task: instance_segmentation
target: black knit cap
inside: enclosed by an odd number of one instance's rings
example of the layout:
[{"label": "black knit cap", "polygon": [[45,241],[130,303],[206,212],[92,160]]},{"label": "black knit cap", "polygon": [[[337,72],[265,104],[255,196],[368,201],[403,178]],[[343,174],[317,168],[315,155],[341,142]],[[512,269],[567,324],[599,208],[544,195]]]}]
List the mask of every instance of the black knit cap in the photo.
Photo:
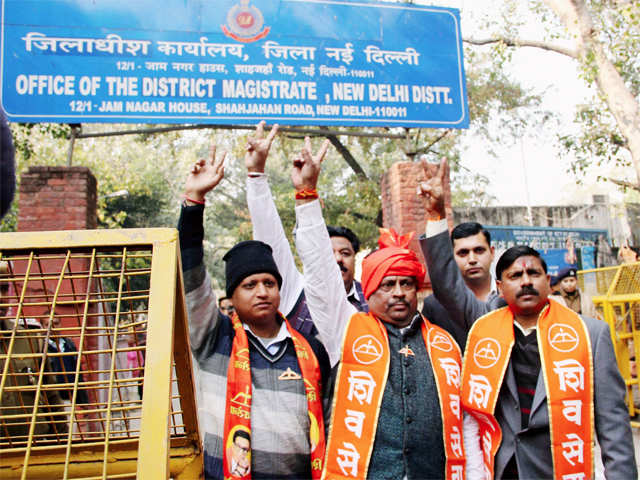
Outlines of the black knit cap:
[{"label": "black knit cap", "polygon": [[282,279],[272,255],[272,250],[270,246],[265,243],[260,241],[251,240],[241,242],[232,247],[222,258],[225,262],[226,294],[230,298],[237,286],[248,276],[258,273],[271,273],[276,279],[280,288],[282,284]]}]

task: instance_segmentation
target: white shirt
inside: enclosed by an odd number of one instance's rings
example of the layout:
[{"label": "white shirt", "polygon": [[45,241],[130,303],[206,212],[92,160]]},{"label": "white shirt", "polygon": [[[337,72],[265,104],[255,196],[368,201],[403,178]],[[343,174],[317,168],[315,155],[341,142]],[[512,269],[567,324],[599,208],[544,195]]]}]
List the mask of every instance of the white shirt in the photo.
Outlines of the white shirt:
[{"label": "white shirt", "polygon": [[279,343],[284,341],[288,338],[292,338],[286,326],[286,323],[283,321],[278,332],[275,337],[267,338],[261,337],[256,334],[251,330],[250,326],[244,323],[243,324],[244,329],[251,332],[261,343],[263,346],[271,355],[275,355],[280,347]]},{"label": "white shirt", "polygon": [[340,360],[342,338],[349,318],[357,311],[356,307],[349,302],[340,269],[336,263],[331,242],[322,213],[319,200],[315,200],[295,207],[296,217],[296,226],[295,235],[296,247],[304,267],[304,286],[307,305],[315,326],[318,330],[320,339],[328,353],[331,365],[335,366]]},{"label": "white shirt", "polygon": [[524,336],[528,336],[531,333],[536,331],[537,325],[535,325],[531,327],[526,328],[521,325],[518,321],[514,319],[514,324],[521,332]]},{"label": "white shirt", "polygon": [[267,176],[263,174],[256,177],[248,177],[246,185],[247,189],[247,203],[253,227],[253,238],[268,244],[273,249],[273,257],[283,281],[280,291],[280,305],[279,310],[286,315],[293,309],[303,289],[304,279],[302,275],[298,270],[271,192],[268,183]]}]

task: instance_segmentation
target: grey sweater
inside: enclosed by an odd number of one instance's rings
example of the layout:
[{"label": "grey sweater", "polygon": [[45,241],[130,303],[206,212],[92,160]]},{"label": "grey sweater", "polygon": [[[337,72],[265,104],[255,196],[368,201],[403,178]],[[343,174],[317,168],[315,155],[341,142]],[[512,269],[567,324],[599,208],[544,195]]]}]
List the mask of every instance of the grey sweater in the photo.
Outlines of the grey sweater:
[{"label": "grey sweater", "polygon": [[[234,335],[230,319],[219,313],[209,277],[203,265],[203,206],[183,207],[178,227],[179,231],[189,324],[191,348],[199,367],[200,401],[198,407],[199,422],[204,439],[205,473],[207,479],[223,479],[223,436],[228,366]],[[303,479],[310,478],[309,420],[305,388],[302,380],[279,380],[280,375],[289,368],[297,373],[301,374],[291,337],[282,341],[276,353],[272,355],[264,348],[259,340],[248,331],[252,385],[251,426],[251,478]],[[327,385],[330,372],[329,360],[324,348],[316,339],[305,336],[321,366],[322,386]]]}]

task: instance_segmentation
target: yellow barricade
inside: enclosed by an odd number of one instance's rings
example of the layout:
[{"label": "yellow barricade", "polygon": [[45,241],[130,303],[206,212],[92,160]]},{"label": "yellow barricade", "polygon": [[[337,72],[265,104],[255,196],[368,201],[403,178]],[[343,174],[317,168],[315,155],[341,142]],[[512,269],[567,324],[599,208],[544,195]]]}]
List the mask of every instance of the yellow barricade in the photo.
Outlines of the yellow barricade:
[{"label": "yellow barricade", "polygon": [[591,296],[596,308],[597,316],[607,322],[609,326],[619,368],[627,387],[627,401],[633,427],[640,428],[640,384],[635,367],[636,359],[640,360],[640,263],[634,263],[583,271],[578,272],[578,281],[581,291]]},{"label": "yellow barricade", "polygon": [[172,229],[109,230],[9,233],[0,234],[0,479],[106,479],[137,478],[146,480],[203,478],[203,455],[198,428],[177,232]]}]

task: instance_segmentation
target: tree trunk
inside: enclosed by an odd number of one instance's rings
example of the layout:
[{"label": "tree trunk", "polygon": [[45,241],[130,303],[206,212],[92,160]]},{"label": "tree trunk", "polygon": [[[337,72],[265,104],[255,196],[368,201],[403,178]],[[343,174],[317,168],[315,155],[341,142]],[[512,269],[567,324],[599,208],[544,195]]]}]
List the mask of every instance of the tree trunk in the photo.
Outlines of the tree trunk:
[{"label": "tree trunk", "polygon": [[636,172],[638,188],[640,188],[640,106],[611,61],[607,56],[603,45],[597,38],[597,33],[594,28],[592,18],[584,0],[545,0],[546,4],[559,16],[576,41],[580,58],[583,63],[587,64],[592,56],[595,66],[595,81],[618,125],[622,134],[626,138]]}]

